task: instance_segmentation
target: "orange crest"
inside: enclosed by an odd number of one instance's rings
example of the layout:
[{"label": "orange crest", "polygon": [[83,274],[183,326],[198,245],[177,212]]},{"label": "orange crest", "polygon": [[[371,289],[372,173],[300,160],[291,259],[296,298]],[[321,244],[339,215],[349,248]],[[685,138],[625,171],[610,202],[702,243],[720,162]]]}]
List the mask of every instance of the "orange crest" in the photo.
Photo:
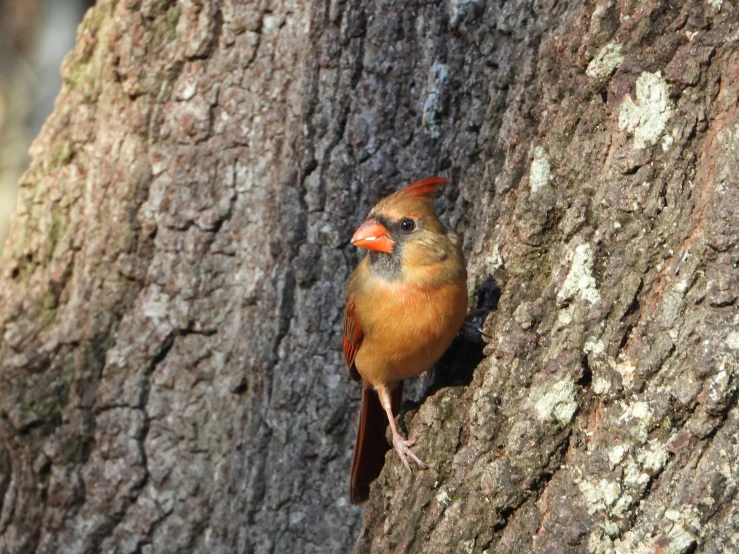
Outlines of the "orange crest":
[{"label": "orange crest", "polygon": [[395,217],[406,216],[409,208],[408,201],[417,206],[419,200],[421,204],[430,203],[433,199],[433,195],[438,188],[449,183],[449,179],[442,177],[430,177],[413,183],[383,199],[372,210],[370,215],[390,211],[392,212],[397,211],[399,205],[403,205],[399,212],[394,214]]},{"label": "orange crest", "polygon": [[409,197],[431,197],[437,189],[448,184],[450,180],[444,177],[431,177],[414,182],[396,193],[398,196]]}]

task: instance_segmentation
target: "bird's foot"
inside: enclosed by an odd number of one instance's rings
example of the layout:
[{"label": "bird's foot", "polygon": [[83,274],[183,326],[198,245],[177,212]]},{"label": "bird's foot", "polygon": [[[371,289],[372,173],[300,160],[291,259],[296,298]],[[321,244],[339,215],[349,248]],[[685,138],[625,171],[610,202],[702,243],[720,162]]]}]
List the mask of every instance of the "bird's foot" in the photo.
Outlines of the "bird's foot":
[{"label": "bird's foot", "polygon": [[427,469],[430,467],[419,458],[410,448],[417,442],[417,437],[412,437],[408,439],[403,438],[399,433],[393,435],[393,445],[399,456],[404,466],[411,472],[410,462],[409,464],[408,458],[412,459],[421,469]]},{"label": "bird's foot", "polygon": [[462,325],[461,332],[466,338],[472,342],[478,343],[483,342],[482,337],[490,339],[491,335],[487,334],[481,327],[489,311],[485,309],[476,309],[469,312]]}]

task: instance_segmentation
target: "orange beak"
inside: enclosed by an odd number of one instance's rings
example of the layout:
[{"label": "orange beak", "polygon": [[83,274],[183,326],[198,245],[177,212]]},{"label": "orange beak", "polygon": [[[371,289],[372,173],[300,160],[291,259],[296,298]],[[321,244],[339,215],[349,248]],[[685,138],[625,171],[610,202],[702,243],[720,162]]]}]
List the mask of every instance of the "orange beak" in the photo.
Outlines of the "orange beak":
[{"label": "orange beak", "polygon": [[374,218],[370,218],[358,228],[351,240],[353,245],[372,251],[384,252],[390,254],[392,250],[394,243],[386,227],[381,224]]}]

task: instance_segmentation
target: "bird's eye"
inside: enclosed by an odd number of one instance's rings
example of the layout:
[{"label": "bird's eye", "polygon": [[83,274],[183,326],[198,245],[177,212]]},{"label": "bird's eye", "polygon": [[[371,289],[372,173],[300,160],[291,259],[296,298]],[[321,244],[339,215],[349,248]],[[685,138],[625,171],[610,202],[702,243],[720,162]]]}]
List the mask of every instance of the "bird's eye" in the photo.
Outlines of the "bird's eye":
[{"label": "bird's eye", "polygon": [[403,232],[409,233],[415,230],[416,228],[416,224],[414,220],[410,219],[405,219],[400,222],[400,227]]}]

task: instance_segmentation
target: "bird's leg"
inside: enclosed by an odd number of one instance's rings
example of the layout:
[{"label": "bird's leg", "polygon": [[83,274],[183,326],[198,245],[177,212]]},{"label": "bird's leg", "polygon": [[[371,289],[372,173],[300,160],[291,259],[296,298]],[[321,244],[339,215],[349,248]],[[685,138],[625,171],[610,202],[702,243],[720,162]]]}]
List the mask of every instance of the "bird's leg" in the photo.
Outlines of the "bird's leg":
[{"label": "bird's leg", "polygon": [[397,427],[392,410],[391,394],[389,388],[385,386],[380,386],[377,390],[381,404],[387,415],[393,438],[393,445],[405,467],[410,471],[411,469],[407,458],[409,457],[420,467],[424,469],[429,467],[426,463],[419,459],[411,449],[411,446],[416,443],[416,438],[409,440],[405,439]]}]

